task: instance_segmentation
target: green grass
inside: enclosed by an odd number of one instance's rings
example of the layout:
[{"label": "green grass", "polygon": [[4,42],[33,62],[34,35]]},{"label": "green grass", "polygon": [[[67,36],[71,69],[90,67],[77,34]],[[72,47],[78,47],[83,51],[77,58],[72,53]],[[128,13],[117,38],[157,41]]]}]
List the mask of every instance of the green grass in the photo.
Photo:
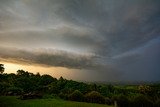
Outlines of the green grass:
[{"label": "green grass", "polygon": [[22,100],[16,98],[18,97],[12,96],[0,96],[0,107],[114,107],[112,106],[104,105],[100,104],[96,104],[81,102],[66,101],[59,99],[38,99]]}]

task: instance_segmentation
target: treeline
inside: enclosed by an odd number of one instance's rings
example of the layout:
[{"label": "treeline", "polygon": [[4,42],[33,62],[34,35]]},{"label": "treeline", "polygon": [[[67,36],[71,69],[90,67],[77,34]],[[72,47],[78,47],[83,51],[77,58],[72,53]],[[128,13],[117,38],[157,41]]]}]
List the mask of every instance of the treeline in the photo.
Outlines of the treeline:
[{"label": "treeline", "polygon": [[[40,75],[39,73],[35,74],[22,70],[18,70],[16,74],[13,73],[9,74],[1,73],[0,76],[0,95],[13,95],[22,96],[24,100],[26,98],[33,98],[31,97],[27,97],[27,95],[37,95],[41,96],[42,94],[42,97],[48,95],[61,98],[65,100],[69,100],[76,101],[85,102],[96,103],[112,105],[116,104],[120,107],[160,107],[160,84],[148,85],[144,85],[124,86],[120,86],[116,85],[116,86],[104,84],[99,84],[89,83],[79,82],[71,80],[63,79],[65,78],[61,77],[57,79],[49,75]],[[34,97],[37,98],[39,97]]]}]

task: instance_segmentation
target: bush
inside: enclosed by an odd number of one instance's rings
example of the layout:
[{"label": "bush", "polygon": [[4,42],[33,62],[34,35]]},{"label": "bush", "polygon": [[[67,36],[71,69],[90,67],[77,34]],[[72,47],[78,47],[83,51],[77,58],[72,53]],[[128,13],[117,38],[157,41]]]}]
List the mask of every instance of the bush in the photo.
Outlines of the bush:
[{"label": "bush", "polygon": [[123,95],[118,95],[120,96],[115,96],[112,98],[113,102],[116,101],[118,106],[121,107],[128,107],[130,103],[127,97]]},{"label": "bush", "polygon": [[67,100],[68,100],[68,95],[63,93],[64,92],[60,92],[58,96],[62,99]]},{"label": "bush", "polygon": [[54,98],[54,96],[50,94],[45,94],[41,97],[44,99],[49,99]]},{"label": "bush", "polygon": [[23,91],[21,88],[15,87],[9,87],[7,90],[6,95],[21,95]]},{"label": "bush", "polygon": [[39,99],[43,97],[43,95],[39,93],[33,93],[29,92],[31,93],[24,94],[23,93],[20,97],[21,100],[32,99]]},{"label": "bush", "polygon": [[105,100],[105,104],[110,105],[112,104],[112,102],[110,98],[106,97]]},{"label": "bush", "polygon": [[95,103],[99,103],[102,104],[103,103],[104,104],[105,103],[105,99],[104,96],[102,96],[99,92],[93,91],[85,95],[85,98],[87,102]]},{"label": "bush", "polygon": [[79,90],[75,90],[74,92],[69,95],[69,100],[76,101],[84,101],[84,96]]},{"label": "bush", "polygon": [[160,99],[158,99],[155,103],[154,107],[160,107]]},{"label": "bush", "polygon": [[135,97],[131,104],[132,107],[153,107],[153,103],[148,97],[143,95],[138,95],[140,96]]},{"label": "bush", "polygon": [[6,91],[6,90],[9,86],[10,85],[6,82],[0,82],[0,95],[4,95]]},{"label": "bush", "polygon": [[142,94],[148,95],[152,95],[152,88],[150,86],[144,85],[140,85],[138,88],[139,92]]}]

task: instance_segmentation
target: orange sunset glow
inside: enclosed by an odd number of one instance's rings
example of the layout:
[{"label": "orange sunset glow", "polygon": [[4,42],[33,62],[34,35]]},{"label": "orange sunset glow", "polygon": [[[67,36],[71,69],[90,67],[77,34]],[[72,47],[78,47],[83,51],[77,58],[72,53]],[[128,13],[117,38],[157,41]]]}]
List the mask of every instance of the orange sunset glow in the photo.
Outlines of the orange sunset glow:
[{"label": "orange sunset glow", "polygon": [[79,77],[83,75],[84,78],[87,80],[87,76],[84,75],[83,74],[83,71],[82,71],[75,69],[70,69],[63,67],[51,67],[36,65],[32,65],[26,64],[28,65],[15,63],[4,62],[0,62],[1,63],[5,64],[4,65],[5,71],[4,73],[16,73],[18,69],[19,70],[23,70],[36,74],[36,73],[40,73],[41,75],[46,74],[48,74],[56,78],[62,77],[61,76],[66,78],[69,79],[73,79],[78,80],[82,79]]}]

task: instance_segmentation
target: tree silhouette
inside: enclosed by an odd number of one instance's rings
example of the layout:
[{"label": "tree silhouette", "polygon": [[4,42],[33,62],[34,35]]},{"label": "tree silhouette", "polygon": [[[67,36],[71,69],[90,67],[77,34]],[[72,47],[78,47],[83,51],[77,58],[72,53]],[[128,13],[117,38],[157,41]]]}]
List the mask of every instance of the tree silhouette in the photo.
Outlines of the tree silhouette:
[{"label": "tree silhouette", "polygon": [[0,96],[3,95],[21,95],[20,99],[27,99],[42,98],[42,96],[49,97],[54,97],[56,96],[66,100],[79,101],[86,102],[113,105],[115,101],[115,104],[119,107],[154,107],[159,107],[160,103],[160,84],[144,85],[128,85],[124,86],[118,85],[111,85],[102,83],[91,83],[81,82],[70,80],[64,79],[66,78],[61,77],[58,79],[46,74],[42,75],[38,74],[40,73],[34,74],[33,73],[23,70],[18,70],[16,74],[12,73],[10,74],[4,73],[3,75],[4,69],[4,64],[0,64]]},{"label": "tree silhouette", "polygon": [[4,64],[0,64],[0,73],[2,74],[4,71]]},{"label": "tree silhouette", "polygon": [[76,101],[83,101],[84,100],[84,96],[79,90],[75,90],[74,92],[69,95],[69,100]]}]

